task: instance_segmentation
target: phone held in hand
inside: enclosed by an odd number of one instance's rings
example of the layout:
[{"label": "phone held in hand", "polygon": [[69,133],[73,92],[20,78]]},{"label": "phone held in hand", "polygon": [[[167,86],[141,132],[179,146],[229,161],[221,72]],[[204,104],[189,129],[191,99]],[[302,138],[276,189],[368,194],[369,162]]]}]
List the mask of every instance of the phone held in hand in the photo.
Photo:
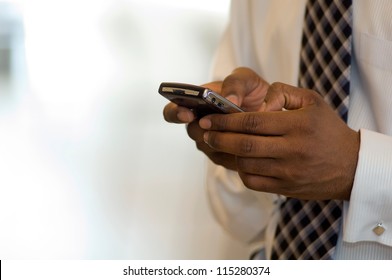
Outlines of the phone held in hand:
[{"label": "phone held in hand", "polygon": [[181,83],[163,82],[160,86],[158,92],[163,96],[169,100],[181,106],[186,107],[192,110],[199,117],[201,117],[209,114],[220,113],[233,113],[244,112],[244,110],[239,107],[225,98],[221,96],[217,93],[205,87],[188,84]]}]

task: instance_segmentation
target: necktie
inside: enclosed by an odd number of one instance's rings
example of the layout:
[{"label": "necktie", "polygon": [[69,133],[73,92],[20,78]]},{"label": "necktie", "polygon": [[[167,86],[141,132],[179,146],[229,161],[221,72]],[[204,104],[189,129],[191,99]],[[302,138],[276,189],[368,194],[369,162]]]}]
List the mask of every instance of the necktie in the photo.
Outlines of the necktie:
[{"label": "necktie", "polygon": [[[351,0],[309,0],[306,6],[305,19],[302,42],[300,65],[299,86],[319,92],[344,120],[347,120],[351,50],[351,19],[352,15]],[[271,259],[331,259],[336,245],[341,218],[342,201],[331,200],[327,201],[305,201],[292,198],[288,198],[281,206],[281,218],[278,223],[271,255]]]}]

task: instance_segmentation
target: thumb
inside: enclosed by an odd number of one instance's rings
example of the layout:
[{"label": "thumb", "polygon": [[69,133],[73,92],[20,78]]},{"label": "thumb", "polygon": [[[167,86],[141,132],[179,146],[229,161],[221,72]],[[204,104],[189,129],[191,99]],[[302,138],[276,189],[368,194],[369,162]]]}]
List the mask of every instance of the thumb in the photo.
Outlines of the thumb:
[{"label": "thumb", "polygon": [[220,81],[215,81],[213,82],[207,83],[202,85],[202,86],[207,88],[215,92],[220,94],[221,92],[222,86],[222,82]]},{"label": "thumb", "polygon": [[268,90],[269,84],[260,77],[257,73],[250,69],[245,67],[241,67],[236,69],[228,76],[224,80],[222,84],[222,90],[221,95],[225,97],[235,104],[241,107],[246,111],[257,111],[260,107]]}]

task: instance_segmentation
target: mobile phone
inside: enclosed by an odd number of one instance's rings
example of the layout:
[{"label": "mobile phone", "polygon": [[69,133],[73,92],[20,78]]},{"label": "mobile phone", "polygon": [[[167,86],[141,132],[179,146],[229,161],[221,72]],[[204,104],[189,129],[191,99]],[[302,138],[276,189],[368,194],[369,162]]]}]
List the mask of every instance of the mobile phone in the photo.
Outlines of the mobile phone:
[{"label": "mobile phone", "polygon": [[192,110],[199,118],[208,114],[219,113],[233,113],[244,112],[244,110],[212,90],[204,87],[189,84],[168,82],[164,82],[160,84],[158,92],[163,96],[169,100],[181,106],[186,107]]}]

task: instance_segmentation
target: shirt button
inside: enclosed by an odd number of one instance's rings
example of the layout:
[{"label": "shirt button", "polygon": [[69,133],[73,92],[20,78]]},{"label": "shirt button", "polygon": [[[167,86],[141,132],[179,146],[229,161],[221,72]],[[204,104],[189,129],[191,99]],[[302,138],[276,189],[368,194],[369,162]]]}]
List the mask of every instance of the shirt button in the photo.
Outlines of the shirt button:
[{"label": "shirt button", "polygon": [[383,234],[385,230],[385,228],[384,228],[382,223],[378,223],[376,226],[376,227],[373,228],[373,232],[377,235],[379,236]]}]

